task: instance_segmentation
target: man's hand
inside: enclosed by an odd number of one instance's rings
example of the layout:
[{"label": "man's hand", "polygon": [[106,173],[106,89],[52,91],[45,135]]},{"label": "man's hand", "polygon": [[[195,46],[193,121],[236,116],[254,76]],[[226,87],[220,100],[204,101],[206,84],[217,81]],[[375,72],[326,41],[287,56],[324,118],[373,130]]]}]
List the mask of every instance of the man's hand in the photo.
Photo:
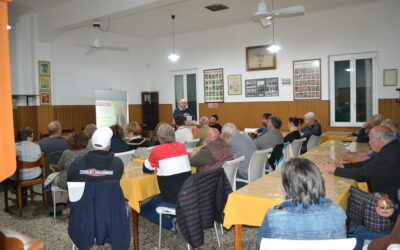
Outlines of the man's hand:
[{"label": "man's hand", "polygon": [[186,117],[190,114],[186,112],[182,115],[185,117]]},{"label": "man's hand", "polygon": [[300,132],[301,137],[304,137],[304,133]]},{"label": "man's hand", "polygon": [[339,165],[336,161],[330,160],[324,160],[326,161],[322,161],[318,164],[320,169],[324,172],[326,172],[332,174],[334,173],[336,169]]},{"label": "man's hand", "polygon": [[350,161],[351,153],[352,152],[346,151],[345,151],[341,153],[340,156],[343,162],[344,161]]}]

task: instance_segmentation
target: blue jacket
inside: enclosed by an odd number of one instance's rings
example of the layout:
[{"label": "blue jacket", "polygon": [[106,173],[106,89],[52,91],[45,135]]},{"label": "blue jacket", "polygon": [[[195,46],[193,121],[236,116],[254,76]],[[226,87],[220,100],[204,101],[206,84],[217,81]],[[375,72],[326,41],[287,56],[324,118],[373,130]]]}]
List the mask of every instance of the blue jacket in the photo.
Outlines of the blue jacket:
[{"label": "blue jacket", "polygon": [[119,182],[119,180],[108,180],[100,182],[86,182],[82,197],[78,201],[70,203],[71,211],[69,221],[68,232],[70,237],[78,249],[90,249],[95,240],[97,245],[103,245],[110,242],[113,250],[124,250],[129,248],[131,237],[126,205]]},{"label": "blue jacket", "polygon": [[327,198],[322,198],[317,206],[315,203],[305,210],[302,204],[294,206],[291,200],[287,200],[272,209],[269,209],[266,214],[258,233],[257,244],[259,245],[262,238],[302,240],[335,239],[346,238],[345,225],[346,215],[340,206],[333,204],[331,200]]}]

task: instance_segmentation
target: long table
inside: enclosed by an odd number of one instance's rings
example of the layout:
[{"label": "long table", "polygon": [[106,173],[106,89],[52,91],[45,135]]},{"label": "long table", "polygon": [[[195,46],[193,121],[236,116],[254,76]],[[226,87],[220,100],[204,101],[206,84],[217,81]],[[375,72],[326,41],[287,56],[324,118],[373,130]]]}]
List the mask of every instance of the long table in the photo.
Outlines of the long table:
[{"label": "long table", "polygon": [[[225,215],[224,220],[224,227],[228,229],[234,225],[235,233],[234,232],[235,250],[242,249],[242,225],[255,226],[260,227],[264,218],[267,209],[279,204],[285,200],[285,192],[282,185],[280,170],[271,173],[230,194],[224,211]],[[325,159],[332,159],[339,160],[339,156],[341,152],[346,151],[358,152],[368,150],[369,144],[349,143],[345,143],[337,141],[328,141],[301,156],[316,162]],[[324,173],[325,182],[327,197],[346,209],[349,190],[352,185],[357,185],[354,180],[338,177],[331,174]]]}]

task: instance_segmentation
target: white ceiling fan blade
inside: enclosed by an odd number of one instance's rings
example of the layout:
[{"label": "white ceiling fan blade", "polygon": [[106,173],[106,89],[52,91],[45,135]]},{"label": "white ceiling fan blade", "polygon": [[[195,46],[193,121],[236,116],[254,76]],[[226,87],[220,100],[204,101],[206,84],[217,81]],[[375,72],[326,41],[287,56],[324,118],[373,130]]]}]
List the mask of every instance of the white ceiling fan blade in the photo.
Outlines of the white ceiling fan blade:
[{"label": "white ceiling fan blade", "polygon": [[276,15],[289,15],[303,13],[305,12],[305,10],[304,6],[300,5],[296,5],[298,6],[293,6],[277,10],[273,10],[273,13]]},{"label": "white ceiling fan blade", "polygon": [[99,48],[103,49],[112,50],[119,51],[128,52],[129,50],[129,48],[124,47],[108,46],[103,46]]}]

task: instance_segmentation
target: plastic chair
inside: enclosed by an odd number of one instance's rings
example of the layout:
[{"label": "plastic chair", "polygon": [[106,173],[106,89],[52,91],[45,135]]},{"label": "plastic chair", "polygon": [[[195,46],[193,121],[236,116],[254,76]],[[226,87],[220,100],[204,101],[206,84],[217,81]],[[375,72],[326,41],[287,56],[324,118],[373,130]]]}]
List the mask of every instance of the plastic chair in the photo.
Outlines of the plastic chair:
[{"label": "plastic chair", "polygon": [[307,151],[308,151],[314,148],[320,144],[320,140],[321,136],[319,136],[311,135],[311,136],[308,141],[307,144]]},{"label": "plastic chair", "polygon": [[56,186],[52,185],[51,188],[53,203],[53,218],[56,219],[56,199],[55,201],[56,192],[67,192],[68,194],[68,191]]},{"label": "plastic chair", "polygon": [[114,156],[119,158],[124,162],[122,163],[130,162],[132,160],[133,156],[133,155],[135,152],[135,150],[132,150],[128,151],[120,153],[115,153]]},{"label": "plastic chair", "polygon": [[226,161],[222,167],[223,168],[228,179],[233,191],[236,191],[236,177],[238,168],[241,162],[242,162],[245,160],[245,156],[242,156],[238,158],[230,161]]},{"label": "plastic chair", "polygon": [[268,156],[272,153],[272,148],[268,149],[254,152],[250,160],[248,171],[248,179],[246,180],[238,178],[235,180],[246,183],[250,183],[259,178],[265,175],[266,164],[267,164],[269,168],[269,165],[267,161]]},{"label": "plastic chair", "polygon": [[300,155],[302,145],[306,140],[306,138],[302,138],[302,139],[293,140],[291,144],[290,145],[290,159],[293,158],[299,157]]},{"label": "plastic chair", "polygon": [[[22,193],[21,191],[22,187],[30,187],[30,199],[33,200],[35,195],[40,195],[43,197],[43,201],[44,207],[47,207],[47,194],[44,190],[44,186],[46,175],[46,170],[43,152],[41,158],[34,162],[27,162],[19,161],[17,156],[17,158],[16,181],[7,180],[3,182],[4,189],[5,205],[5,211],[8,212],[8,200],[15,200],[8,197],[8,186],[14,186],[17,190],[17,201],[20,217],[23,213],[22,202]],[[20,169],[27,169],[37,167],[37,166],[41,167],[42,173],[38,178],[30,180],[21,180],[20,173]],[[38,193],[33,191],[33,185],[37,184],[41,184],[42,188],[42,193]]]},{"label": "plastic chair", "polygon": [[196,139],[188,141],[184,141],[186,142],[184,144],[186,149],[188,149],[196,147],[196,146],[198,143],[200,139],[198,138]]},{"label": "plastic chair", "polygon": [[275,239],[263,238],[260,245],[260,250],[351,250],[355,247],[356,243],[356,238],[343,239],[323,240],[293,240]]},{"label": "plastic chair", "polygon": [[244,130],[244,134],[253,133],[257,133],[258,128],[245,128]]}]

